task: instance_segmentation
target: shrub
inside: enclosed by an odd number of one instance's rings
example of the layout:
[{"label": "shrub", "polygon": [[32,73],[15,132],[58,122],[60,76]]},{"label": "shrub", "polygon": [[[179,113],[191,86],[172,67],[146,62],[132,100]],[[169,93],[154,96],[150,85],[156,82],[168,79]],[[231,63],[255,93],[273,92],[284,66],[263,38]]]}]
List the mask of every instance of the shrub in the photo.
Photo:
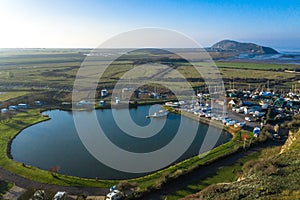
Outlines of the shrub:
[{"label": "shrub", "polygon": [[177,172],[175,172],[173,177],[176,178],[180,177],[184,172],[183,170],[179,169],[177,170],[175,171]]},{"label": "shrub", "polygon": [[122,191],[129,191],[134,189],[138,187],[136,186],[138,186],[136,182],[129,182],[125,180],[121,181],[120,181],[117,186],[118,189]]}]

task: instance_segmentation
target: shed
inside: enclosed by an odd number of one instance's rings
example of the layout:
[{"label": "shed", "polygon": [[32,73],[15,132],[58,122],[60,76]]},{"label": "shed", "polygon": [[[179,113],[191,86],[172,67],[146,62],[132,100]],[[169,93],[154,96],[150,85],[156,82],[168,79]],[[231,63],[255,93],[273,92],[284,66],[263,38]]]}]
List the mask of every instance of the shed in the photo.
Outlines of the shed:
[{"label": "shed", "polygon": [[29,108],[28,107],[28,105],[24,103],[19,103],[18,106],[18,108],[25,109]]},{"label": "shed", "polygon": [[40,101],[36,101],[34,102],[36,106],[42,106],[42,102]]}]

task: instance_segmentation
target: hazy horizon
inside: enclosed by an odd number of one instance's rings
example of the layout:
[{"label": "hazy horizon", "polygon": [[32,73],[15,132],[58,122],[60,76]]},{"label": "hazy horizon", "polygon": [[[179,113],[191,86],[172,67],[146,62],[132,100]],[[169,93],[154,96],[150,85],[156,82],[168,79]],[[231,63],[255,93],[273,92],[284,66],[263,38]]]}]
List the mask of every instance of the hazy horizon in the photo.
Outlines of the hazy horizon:
[{"label": "hazy horizon", "polygon": [[[94,47],[4,47],[0,47],[0,51],[3,50],[10,50],[19,49],[26,50],[35,49],[62,49],[60,50],[67,49],[74,50],[78,49],[87,50],[92,50],[98,47],[92,48]],[[300,47],[277,47],[267,46],[274,49],[280,53],[300,53]],[[189,49],[184,47],[180,47],[178,48],[165,48],[168,49]],[[131,49],[129,48],[113,48],[116,49]],[[104,49],[114,49],[112,48],[101,48]],[[211,46],[207,46],[203,48],[208,48]],[[260,45],[259,43],[258,45]]]},{"label": "hazy horizon", "polygon": [[57,0],[51,1],[40,1],[30,0],[26,1],[10,0],[2,0],[0,10],[0,22],[2,30],[0,40],[0,48],[95,48],[107,39],[124,32],[147,27],[153,27],[178,31],[192,38],[203,47],[208,47],[221,40],[228,39],[244,42],[249,42],[271,47],[279,51],[300,50],[300,1],[295,0],[261,1],[257,0],[251,1],[245,1],[229,0],[225,2],[221,0],[201,1],[193,0],[173,1],[169,0],[163,1],[156,0],[146,1],[131,0],[125,1],[101,1],[91,0],[85,1],[81,0],[76,2],[68,0],[62,2]]}]

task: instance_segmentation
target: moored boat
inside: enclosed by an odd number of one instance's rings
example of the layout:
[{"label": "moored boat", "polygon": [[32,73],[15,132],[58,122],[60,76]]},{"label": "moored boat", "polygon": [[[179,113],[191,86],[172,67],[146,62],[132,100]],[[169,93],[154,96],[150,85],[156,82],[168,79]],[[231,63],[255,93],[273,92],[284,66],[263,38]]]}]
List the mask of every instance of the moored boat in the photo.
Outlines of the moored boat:
[{"label": "moored boat", "polygon": [[147,118],[155,118],[164,117],[168,115],[170,113],[168,111],[164,110],[158,110],[160,111],[156,112],[152,115],[149,115],[145,117]]}]

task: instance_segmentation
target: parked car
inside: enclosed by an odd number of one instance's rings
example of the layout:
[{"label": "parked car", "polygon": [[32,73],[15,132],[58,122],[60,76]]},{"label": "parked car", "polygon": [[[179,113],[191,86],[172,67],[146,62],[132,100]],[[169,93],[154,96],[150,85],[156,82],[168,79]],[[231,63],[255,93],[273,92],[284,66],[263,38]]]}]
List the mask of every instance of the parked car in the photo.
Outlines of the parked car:
[{"label": "parked car", "polygon": [[67,197],[67,193],[65,192],[57,192],[53,198],[53,200],[66,200]]},{"label": "parked car", "polygon": [[124,199],[124,197],[122,193],[118,190],[114,190],[112,191],[106,195],[106,200],[120,200]]}]

